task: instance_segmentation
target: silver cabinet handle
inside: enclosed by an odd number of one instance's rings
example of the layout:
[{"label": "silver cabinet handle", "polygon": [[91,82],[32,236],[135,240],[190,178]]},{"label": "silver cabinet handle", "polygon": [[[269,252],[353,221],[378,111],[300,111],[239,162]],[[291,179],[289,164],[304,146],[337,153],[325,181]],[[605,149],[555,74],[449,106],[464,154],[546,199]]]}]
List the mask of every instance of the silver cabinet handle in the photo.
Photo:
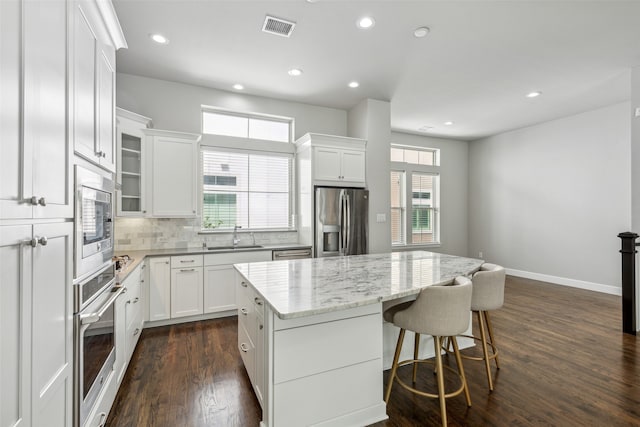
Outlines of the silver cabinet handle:
[{"label": "silver cabinet handle", "polygon": [[100,415],[100,421],[98,427],[103,427],[106,425],[107,415],[105,412],[102,412]]},{"label": "silver cabinet handle", "polygon": [[133,335],[134,336],[138,335],[140,333],[140,329],[138,328],[136,328]]},{"label": "silver cabinet handle", "polygon": [[263,330],[264,326],[263,324],[260,324],[259,327],[260,330]]},{"label": "silver cabinet handle", "polygon": [[256,297],[254,299],[254,303],[257,305],[261,306],[263,305],[263,301],[260,298]]},{"label": "silver cabinet handle", "polygon": [[139,297],[136,297],[133,301],[134,304],[139,302]]},{"label": "silver cabinet handle", "polygon": [[23,241],[24,244],[29,245],[35,248],[36,247],[37,247],[39,243],[40,245],[45,246],[47,245],[48,241],[47,237],[43,236],[42,237],[29,239]]},{"label": "silver cabinet handle", "polygon": [[195,262],[195,260],[180,260],[180,263],[191,263]]},{"label": "silver cabinet handle", "polygon": [[246,353],[247,353],[249,349],[248,348],[247,344],[245,343],[241,343],[240,347],[241,351],[245,352]]},{"label": "silver cabinet handle", "polygon": [[190,268],[192,269],[180,269],[180,272],[190,272],[195,271],[195,268]]},{"label": "silver cabinet handle", "polygon": [[247,314],[248,316],[248,310],[245,308],[241,308],[240,311],[242,314],[246,316]]},{"label": "silver cabinet handle", "polygon": [[31,245],[29,246],[36,247],[38,244],[38,240],[35,238],[31,238],[33,239],[28,239],[23,241],[22,243],[26,245]]},{"label": "silver cabinet handle", "polygon": [[166,261],[165,264],[169,264],[169,261]]},{"label": "silver cabinet handle", "polygon": [[46,201],[44,197],[42,197],[38,199],[38,204],[42,206],[46,206]]},{"label": "silver cabinet handle", "polygon": [[38,203],[38,197],[36,196],[32,196],[29,200],[29,202],[33,205],[37,205]]},{"label": "silver cabinet handle", "polygon": [[248,286],[246,282],[242,281],[241,284],[241,286],[246,287]]},{"label": "silver cabinet handle", "polygon": [[103,153],[102,151],[98,151],[95,153],[97,157],[103,157]]}]

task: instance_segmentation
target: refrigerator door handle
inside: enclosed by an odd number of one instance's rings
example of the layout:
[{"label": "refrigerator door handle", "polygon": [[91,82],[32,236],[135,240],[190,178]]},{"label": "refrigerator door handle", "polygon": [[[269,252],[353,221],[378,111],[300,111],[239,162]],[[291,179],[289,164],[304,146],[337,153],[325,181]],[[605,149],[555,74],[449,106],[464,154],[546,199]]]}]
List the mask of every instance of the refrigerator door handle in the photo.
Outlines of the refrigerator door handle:
[{"label": "refrigerator door handle", "polygon": [[345,220],[344,215],[344,190],[341,190],[339,197],[339,219],[338,217],[339,234],[338,238],[339,242],[339,248],[338,248],[340,255],[344,255],[345,240],[344,225]]},{"label": "refrigerator door handle", "polygon": [[346,222],[346,236],[345,255],[351,255],[351,223],[352,219],[351,212],[351,202],[349,194],[345,194],[346,204],[346,216],[345,214]]}]

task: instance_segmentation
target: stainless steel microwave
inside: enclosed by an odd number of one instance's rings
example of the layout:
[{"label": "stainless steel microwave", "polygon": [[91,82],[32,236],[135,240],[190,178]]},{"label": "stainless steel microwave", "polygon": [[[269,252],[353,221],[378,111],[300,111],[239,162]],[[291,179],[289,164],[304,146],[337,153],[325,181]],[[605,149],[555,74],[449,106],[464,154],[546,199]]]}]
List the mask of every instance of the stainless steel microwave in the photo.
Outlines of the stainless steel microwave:
[{"label": "stainless steel microwave", "polygon": [[112,259],[114,243],[113,216],[114,210],[114,192],[115,186],[112,179],[77,165],[75,171],[76,208],[75,215],[75,258],[74,279],[80,280],[104,267]]}]

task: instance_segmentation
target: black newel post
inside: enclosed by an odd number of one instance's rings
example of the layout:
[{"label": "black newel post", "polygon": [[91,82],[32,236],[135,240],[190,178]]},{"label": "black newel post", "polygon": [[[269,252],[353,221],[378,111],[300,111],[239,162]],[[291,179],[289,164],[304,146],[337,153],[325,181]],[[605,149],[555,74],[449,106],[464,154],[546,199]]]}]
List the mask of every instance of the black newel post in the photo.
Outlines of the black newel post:
[{"label": "black newel post", "polygon": [[635,268],[636,250],[638,234],[631,232],[623,232],[617,236],[622,239],[622,246],[620,252],[622,255],[622,313],[623,332],[629,334],[636,335],[636,302],[635,291],[636,283]]}]

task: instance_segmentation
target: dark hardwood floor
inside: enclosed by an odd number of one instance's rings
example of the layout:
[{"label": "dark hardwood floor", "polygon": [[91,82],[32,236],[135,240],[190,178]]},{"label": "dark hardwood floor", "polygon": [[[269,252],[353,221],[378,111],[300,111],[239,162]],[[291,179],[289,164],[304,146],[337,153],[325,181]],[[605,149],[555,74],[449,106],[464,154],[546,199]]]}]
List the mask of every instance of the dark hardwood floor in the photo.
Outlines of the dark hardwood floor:
[{"label": "dark hardwood floor", "polygon": [[[500,350],[501,370],[494,371],[495,391],[489,394],[482,362],[465,361],[464,366],[468,378],[473,406],[467,409],[463,395],[446,400],[449,426],[640,426],[640,344],[635,336],[621,334],[621,310],[619,297],[518,278],[507,277],[504,308],[492,313],[492,320]],[[107,422],[110,427],[133,426],[180,427],[213,426],[259,426],[261,410],[253,393],[236,347],[237,337],[237,318],[222,319],[144,330]],[[374,426],[440,425],[439,401],[411,394],[395,384],[388,407],[389,419]],[[434,375],[426,365],[419,370],[418,387],[435,387]],[[410,382],[410,366],[399,369],[406,382]],[[446,363],[456,364],[453,357],[445,358]]]}]

